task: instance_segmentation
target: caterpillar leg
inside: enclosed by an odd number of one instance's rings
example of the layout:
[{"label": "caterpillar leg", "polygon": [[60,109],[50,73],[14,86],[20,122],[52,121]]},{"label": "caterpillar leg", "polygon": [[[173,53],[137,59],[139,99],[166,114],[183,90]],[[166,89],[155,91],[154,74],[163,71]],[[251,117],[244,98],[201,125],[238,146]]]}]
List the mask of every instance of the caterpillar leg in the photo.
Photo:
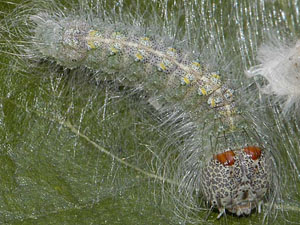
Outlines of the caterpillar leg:
[{"label": "caterpillar leg", "polygon": [[226,215],[226,211],[224,207],[220,208],[218,208],[219,212],[218,217],[217,215],[217,219],[220,219],[225,213]]},{"label": "caterpillar leg", "polygon": [[258,204],[258,213],[261,213],[261,209],[263,202],[264,201],[260,201]]}]

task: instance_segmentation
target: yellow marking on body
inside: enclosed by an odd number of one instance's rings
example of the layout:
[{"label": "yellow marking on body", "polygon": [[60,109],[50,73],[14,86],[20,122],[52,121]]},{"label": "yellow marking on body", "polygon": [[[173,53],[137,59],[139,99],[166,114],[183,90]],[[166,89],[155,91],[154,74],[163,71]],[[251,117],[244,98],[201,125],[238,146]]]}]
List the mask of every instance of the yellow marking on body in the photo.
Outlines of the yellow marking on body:
[{"label": "yellow marking on body", "polygon": [[176,58],[176,56],[177,50],[175,48],[169,47],[171,48],[168,48],[167,52],[166,52],[168,56]]},{"label": "yellow marking on body", "polygon": [[98,31],[94,30],[90,30],[92,31],[89,31],[89,36],[91,37],[95,37]]},{"label": "yellow marking on body", "polygon": [[143,59],[143,55],[138,52],[139,53],[135,53],[137,54],[135,55],[137,59],[138,60],[142,60]]},{"label": "yellow marking on body", "polygon": [[[95,49],[96,47],[94,40],[87,40],[87,42],[88,46],[92,49]],[[88,37],[95,37],[98,32],[99,31],[94,30],[90,30],[88,35],[90,36]]]},{"label": "yellow marking on body", "polygon": [[200,90],[203,95],[207,95],[207,90],[206,92],[205,88],[201,88]]},{"label": "yellow marking on body", "polygon": [[192,62],[193,65],[197,67],[201,67],[201,64],[197,62]]},{"label": "yellow marking on body", "polygon": [[214,73],[213,75],[212,73],[212,77],[217,78],[215,79],[220,79],[220,75]]},{"label": "yellow marking on body", "polygon": [[146,37],[142,37],[141,39],[140,37],[140,40],[139,44],[145,46],[150,46],[151,45],[150,38]]},{"label": "yellow marking on body", "polygon": [[159,65],[159,66],[163,71],[167,69],[164,63],[162,61]]},{"label": "yellow marking on body", "polygon": [[190,84],[190,80],[186,77],[184,77],[183,80],[186,84]]},{"label": "yellow marking on body", "polygon": [[120,51],[114,47],[111,47],[111,52],[114,53],[118,53]]},{"label": "yellow marking on body", "polygon": [[215,100],[216,99],[212,98],[211,103],[211,107],[215,107],[216,105]]},{"label": "yellow marking on body", "polygon": [[88,40],[90,41],[87,41],[88,46],[92,49],[95,49],[96,47],[94,43],[95,42]]}]

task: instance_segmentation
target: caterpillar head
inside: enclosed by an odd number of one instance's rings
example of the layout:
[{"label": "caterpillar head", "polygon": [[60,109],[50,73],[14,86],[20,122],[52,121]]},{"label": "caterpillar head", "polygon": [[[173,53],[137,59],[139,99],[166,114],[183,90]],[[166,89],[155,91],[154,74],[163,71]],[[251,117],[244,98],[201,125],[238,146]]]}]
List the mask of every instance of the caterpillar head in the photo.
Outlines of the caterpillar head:
[{"label": "caterpillar head", "polygon": [[270,189],[272,176],[272,164],[270,156],[258,147],[254,146],[249,146],[242,149],[227,151],[214,156],[206,165],[202,172],[201,186],[204,196],[210,205],[217,208],[220,213],[218,217],[221,217],[226,210],[238,216],[245,215],[249,215],[254,208],[258,207],[258,213],[260,209],[263,199]]},{"label": "caterpillar head", "polygon": [[54,16],[49,15],[44,13],[40,13],[40,14],[29,17],[36,25],[34,29],[34,36],[35,44],[38,50],[42,53],[44,57],[49,57],[55,59],[58,64],[71,68],[77,67],[85,58],[88,50],[85,39],[89,29],[88,23],[74,19],[68,18],[63,19],[61,18],[59,19]]}]

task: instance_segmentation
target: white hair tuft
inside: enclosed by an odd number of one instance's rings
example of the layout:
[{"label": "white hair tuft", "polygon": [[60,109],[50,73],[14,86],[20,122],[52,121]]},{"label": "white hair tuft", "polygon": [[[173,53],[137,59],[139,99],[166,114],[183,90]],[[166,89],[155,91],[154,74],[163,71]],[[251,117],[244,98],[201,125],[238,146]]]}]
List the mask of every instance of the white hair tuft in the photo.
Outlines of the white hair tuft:
[{"label": "white hair tuft", "polygon": [[295,44],[293,46],[285,44],[278,40],[273,39],[267,43],[261,46],[258,52],[257,58],[260,64],[251,68],[247,71],[247,75],[251,77],[259,75],[263,76],[269,83],[261,88],[261,91],[266,94],[275,95],[277,101],[283,102],[283,110],[286,114],[292,107],[299,108],[300,102],[300,43],[299,41]]}]

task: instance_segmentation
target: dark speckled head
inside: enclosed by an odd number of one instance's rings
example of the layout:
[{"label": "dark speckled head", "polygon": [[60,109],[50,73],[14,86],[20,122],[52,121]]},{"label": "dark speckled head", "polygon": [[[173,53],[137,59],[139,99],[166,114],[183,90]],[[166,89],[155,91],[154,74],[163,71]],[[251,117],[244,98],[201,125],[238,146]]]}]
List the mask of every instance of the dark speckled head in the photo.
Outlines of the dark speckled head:
[{"label": "dark speckled head", "polygon": [[248,146],[241,149],[227,151],[216,155],[207,163],[202,172],[201,186],[204,196],[210,205],[217,208],[220,211],[219,218],[226,210],[239,216],[244,215],[249,215],[254,208],[258,207],[258,211],[260,212],[260,206],[265,196],[270,188],[272,176],[272,163],[271,159],[266,152],[256,146]]}]

